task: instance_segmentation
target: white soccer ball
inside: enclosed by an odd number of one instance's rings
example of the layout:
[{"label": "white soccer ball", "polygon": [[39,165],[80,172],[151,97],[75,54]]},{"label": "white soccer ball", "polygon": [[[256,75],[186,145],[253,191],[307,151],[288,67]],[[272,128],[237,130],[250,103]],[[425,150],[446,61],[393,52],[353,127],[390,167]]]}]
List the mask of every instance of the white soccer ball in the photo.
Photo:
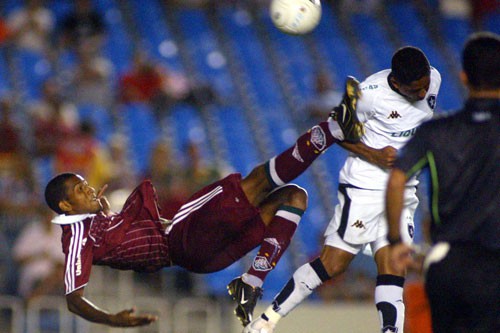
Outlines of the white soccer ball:
[{"label": "white soccer ball", "polygon": [[273,22],[276,27],[283,32],[294,35],[301,35],[306,34],[313,30],[319,23],[321,16],[321,5],[320,0],[272,0],[270,7],[270,15]]}]

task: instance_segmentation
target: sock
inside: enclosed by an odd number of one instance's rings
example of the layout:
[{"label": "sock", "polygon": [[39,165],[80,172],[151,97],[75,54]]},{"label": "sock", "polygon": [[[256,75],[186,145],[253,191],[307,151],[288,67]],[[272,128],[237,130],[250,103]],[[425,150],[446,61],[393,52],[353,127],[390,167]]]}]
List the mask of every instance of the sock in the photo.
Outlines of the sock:
[{"label": "sock", "polygon": [[319,258],[298,268],[285,286],[275,298],[272,305],[263,313],[267,319],[273,323],[277,323],[280,318],[285,316],[295,308],[299,304],[312,293],[314,289],[330,278]]},{"label": "sock", "polygon": [[375,291],[375,301],[381,322],[381,333],[392,332],[403,332],[405,308],[403,301],[403,292],[404,278],[399,276],[391,275],[378,275]]},{"label": "sock", "polygon": [[274,157],[266,163],[266,170],[269,182],[275,187],[284,185],[297,177],[305,171],[318,156],[334,143],[338,140],[333,136],[337,131],[334,126],[338,126],[336,122],[323,122],[313,127],[297,139],[295,145],[278,155]]},{"label": "sock", "polygon": [[[243,278],[244,281],[259,288],[269,272],[274,268],[289,245],[304,211],[294,207],[282,205],[278,209],[273,219],[267,227],[264,235],[264,239],[251,267]],[[253,278],[257,276],[258,280]]]}]

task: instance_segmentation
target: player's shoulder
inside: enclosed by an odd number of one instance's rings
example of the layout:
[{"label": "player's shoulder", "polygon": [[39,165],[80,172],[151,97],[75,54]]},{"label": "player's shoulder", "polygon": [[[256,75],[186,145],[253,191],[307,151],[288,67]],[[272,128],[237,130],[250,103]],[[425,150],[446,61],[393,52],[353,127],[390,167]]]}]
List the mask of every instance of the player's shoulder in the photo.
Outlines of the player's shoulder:
[{"label": "player's shoulder", "polygon": [[431,82],[437,82],[435,83],[440,84],[442,80],[440,72],[434,67],[431,66],[431,73],[430,71],[431,78]]},{"label": "player's shoulder", "polygon": [[388,77],[391,71],[389,69],[383,70],[375,73],[369,76],[363,81],[360,84],[360,88],[365,99],[369,96],[374,97],[380,94],[386,93],[390,88],[388,82]]}]

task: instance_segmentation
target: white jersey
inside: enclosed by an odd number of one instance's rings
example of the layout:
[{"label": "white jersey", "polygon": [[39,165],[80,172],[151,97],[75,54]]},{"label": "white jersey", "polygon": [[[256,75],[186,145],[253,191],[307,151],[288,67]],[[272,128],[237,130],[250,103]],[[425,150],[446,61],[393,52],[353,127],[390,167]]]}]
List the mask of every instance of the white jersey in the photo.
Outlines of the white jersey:
[{"label": "white jersey", "polygon": [[[361,141],[370,147],[378,149],[389,146],[399,149],[403,147],[415,133],[418,126],[432,117],[441,83],[441,75],[436,69],[431,67],[430,86],[424,99],[420,101],[410,102],[401,95],[391,89],[387,79],[392,70],[388,69],[378,72],[370,76],[360,84],[362,95],[357,104],[357,114],[360,121],[364,123],[365,131]],[[389,175],[389,171],[381,168],[364,160],[354,153],[350,153],[339,175],[339,182],[352,185],[360,188],[376,190],[385,190]],[[417,181],[415,176],[406,184],[411,186],[418,185]]]}]

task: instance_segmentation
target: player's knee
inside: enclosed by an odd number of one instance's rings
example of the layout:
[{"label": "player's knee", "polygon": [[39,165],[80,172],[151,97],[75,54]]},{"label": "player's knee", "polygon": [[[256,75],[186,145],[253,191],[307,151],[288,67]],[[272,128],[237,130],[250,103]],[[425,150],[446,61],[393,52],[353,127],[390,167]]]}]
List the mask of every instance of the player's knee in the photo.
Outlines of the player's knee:
[{"label": "player's knee", "polygon": [[335,277],[343,273],[347,270],[350,261],[342,260],[337,256],[333,255],[330,250],[329,252],[327,247],[323,249],[323,250],[320,256],[320,259],[326,271],[331,278]]},{"label": "player's knee", "polygon": [[301,209],[302,210],[306,210],[308,203],[308,195],[307,191],[303,188],[299,186],[295,185],[288,185],[286,188],[286,193],[285,195],[286,199],[284,203],[284,204]]}]

